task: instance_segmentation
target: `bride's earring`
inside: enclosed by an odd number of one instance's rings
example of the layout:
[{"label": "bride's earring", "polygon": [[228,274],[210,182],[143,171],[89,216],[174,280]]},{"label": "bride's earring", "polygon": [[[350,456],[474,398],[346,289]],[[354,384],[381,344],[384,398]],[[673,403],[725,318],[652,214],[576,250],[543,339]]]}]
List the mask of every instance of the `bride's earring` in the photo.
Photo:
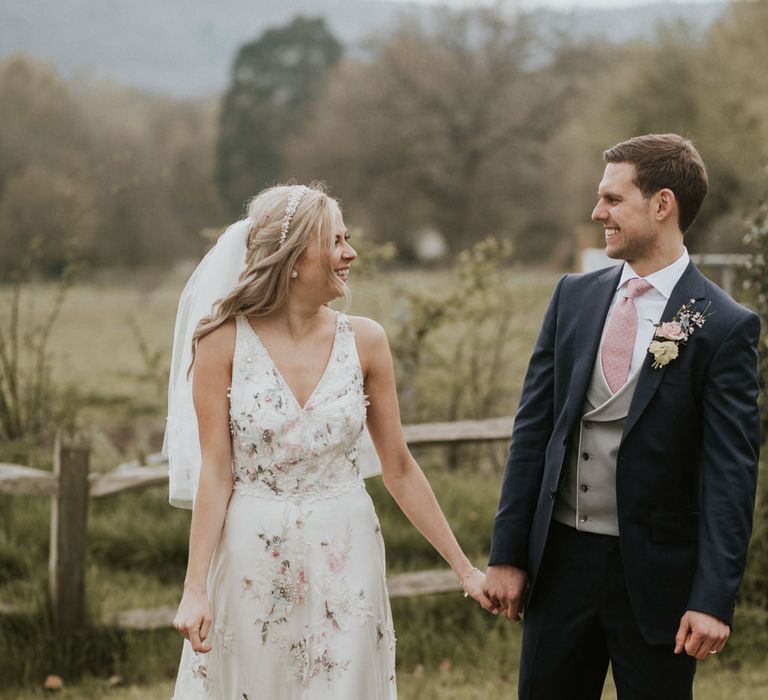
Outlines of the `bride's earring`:
[{"label": "bride's earring", "polygon": [[295,270],[293,270],[290,275],[292,279],[296,279],[298,276],[298,272]]}]

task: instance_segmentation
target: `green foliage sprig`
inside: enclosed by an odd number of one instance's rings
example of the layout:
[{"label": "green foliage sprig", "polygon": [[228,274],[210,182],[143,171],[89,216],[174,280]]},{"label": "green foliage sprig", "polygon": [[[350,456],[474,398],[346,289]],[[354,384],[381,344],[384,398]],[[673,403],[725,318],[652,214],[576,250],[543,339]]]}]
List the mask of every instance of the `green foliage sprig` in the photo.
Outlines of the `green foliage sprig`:
[{"label": "green foliage sprig", "polygon": [[160,403],[164,404],[166,397],[165,393],[168,385],[169,372],[167,350],[163,347],[152,347],[135,316],[127,316],[126,323],[130,329],[142,362],[142,369],[132,374],[137,381],[146,383],[153,387]]},{"label": "green foliage sprig", "polygon": [[63,405],[64,393],[53,380],[51,362],[48,346],[52,330],[61,312],[65,299],[75,280],[79,265],[71,260],[60,276],[53,305],[41,321],[35,323],[30,272],[36,265],[31,255],[17,272],[11,286],[8,308],[0,317],[0,440],[14,441],[50,436],[66,416],[73,420],[71,405],[65,411]]},{"label": "green foliage sprig", "polygon": [[510,339],[515,308],[517,303],[507,282],[512,255],[512,245],[507,241],[489,238],[459,254],[452,270],[453,283],[429,290],[417,287],[401,287],[395,291],[401,305],[398,330],[392,340],[398,373],[398,385],[404,422],[447,421],[487,417],[508,411],[508,390],[502,378],[510,374],[509,365],[512,358]]}]

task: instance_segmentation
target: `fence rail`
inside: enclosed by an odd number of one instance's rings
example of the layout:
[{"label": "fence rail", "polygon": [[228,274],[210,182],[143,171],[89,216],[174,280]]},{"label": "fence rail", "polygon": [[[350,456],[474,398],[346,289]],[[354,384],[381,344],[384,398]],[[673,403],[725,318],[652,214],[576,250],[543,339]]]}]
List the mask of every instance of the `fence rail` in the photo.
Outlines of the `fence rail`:
[{"label": "fence rail", "polygon": [[[67,440],[57,436],[54,452],[54,472],[21,465],[0,463],[0,494],[50,497],[52,502],[49,562],[49,590],[54,620],[61,631],[79,628],[84,622],[85,572],[88,503],[90,498],[100,498],[123,492],[168,485],[168,464],[163,455],[157,454],[149,456],[146,466],[135,463],[124,464],[107,473],[89,473],[89,449],[77,440]],[[514,417],[507,417],[442,423],[415,424],[404,426],[406,440],[410,446],[510,440]],[[405,573],[388,577],[388,588],[391,598],[446,592],[459,589],[459,585],[451,570],[442,569]],[[131,629],[152,629],[170,626],[176,609],[158,609],[123,611],[100,622]]]}]

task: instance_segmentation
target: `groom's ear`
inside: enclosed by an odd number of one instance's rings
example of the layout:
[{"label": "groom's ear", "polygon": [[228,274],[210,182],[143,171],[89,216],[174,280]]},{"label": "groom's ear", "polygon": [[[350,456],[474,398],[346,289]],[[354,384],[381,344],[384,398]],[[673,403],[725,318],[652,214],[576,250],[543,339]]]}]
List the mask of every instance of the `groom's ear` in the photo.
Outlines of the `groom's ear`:
[{"label": "groom's ear", "polygon": [[671,216],[677,216],[677,201],[674,193],[671,189],[665,188],[658,191],[652,198],[652,213],[657,222],[662,222],[666,220]]}]

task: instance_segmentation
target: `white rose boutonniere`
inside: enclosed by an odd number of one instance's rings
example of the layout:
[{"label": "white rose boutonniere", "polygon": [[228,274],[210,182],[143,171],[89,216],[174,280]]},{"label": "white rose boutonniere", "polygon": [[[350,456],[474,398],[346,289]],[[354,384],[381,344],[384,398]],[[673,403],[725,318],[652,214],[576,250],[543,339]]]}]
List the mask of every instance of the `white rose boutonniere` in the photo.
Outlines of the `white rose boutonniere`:
[{"label": "white rose boutonniere", "polygon": [[653,369],[659,369],[678,357],[679,351],[677,343],[672,341],[660,341],[654,340],[649,347],[649,351],[654,357]]},{"label": "white rose boutonniere", "polygon": [[685,343],[697,328],[702,328],[707,317],[713,312],[709,312],[710,304],[701,312],[694,307],[695,300],[692,299],[680,308],[671,321],[655,323],[651,321],[657,330],[648,350],[654,356],[653,369],[660,369],[679,356],[680,345]]}]

